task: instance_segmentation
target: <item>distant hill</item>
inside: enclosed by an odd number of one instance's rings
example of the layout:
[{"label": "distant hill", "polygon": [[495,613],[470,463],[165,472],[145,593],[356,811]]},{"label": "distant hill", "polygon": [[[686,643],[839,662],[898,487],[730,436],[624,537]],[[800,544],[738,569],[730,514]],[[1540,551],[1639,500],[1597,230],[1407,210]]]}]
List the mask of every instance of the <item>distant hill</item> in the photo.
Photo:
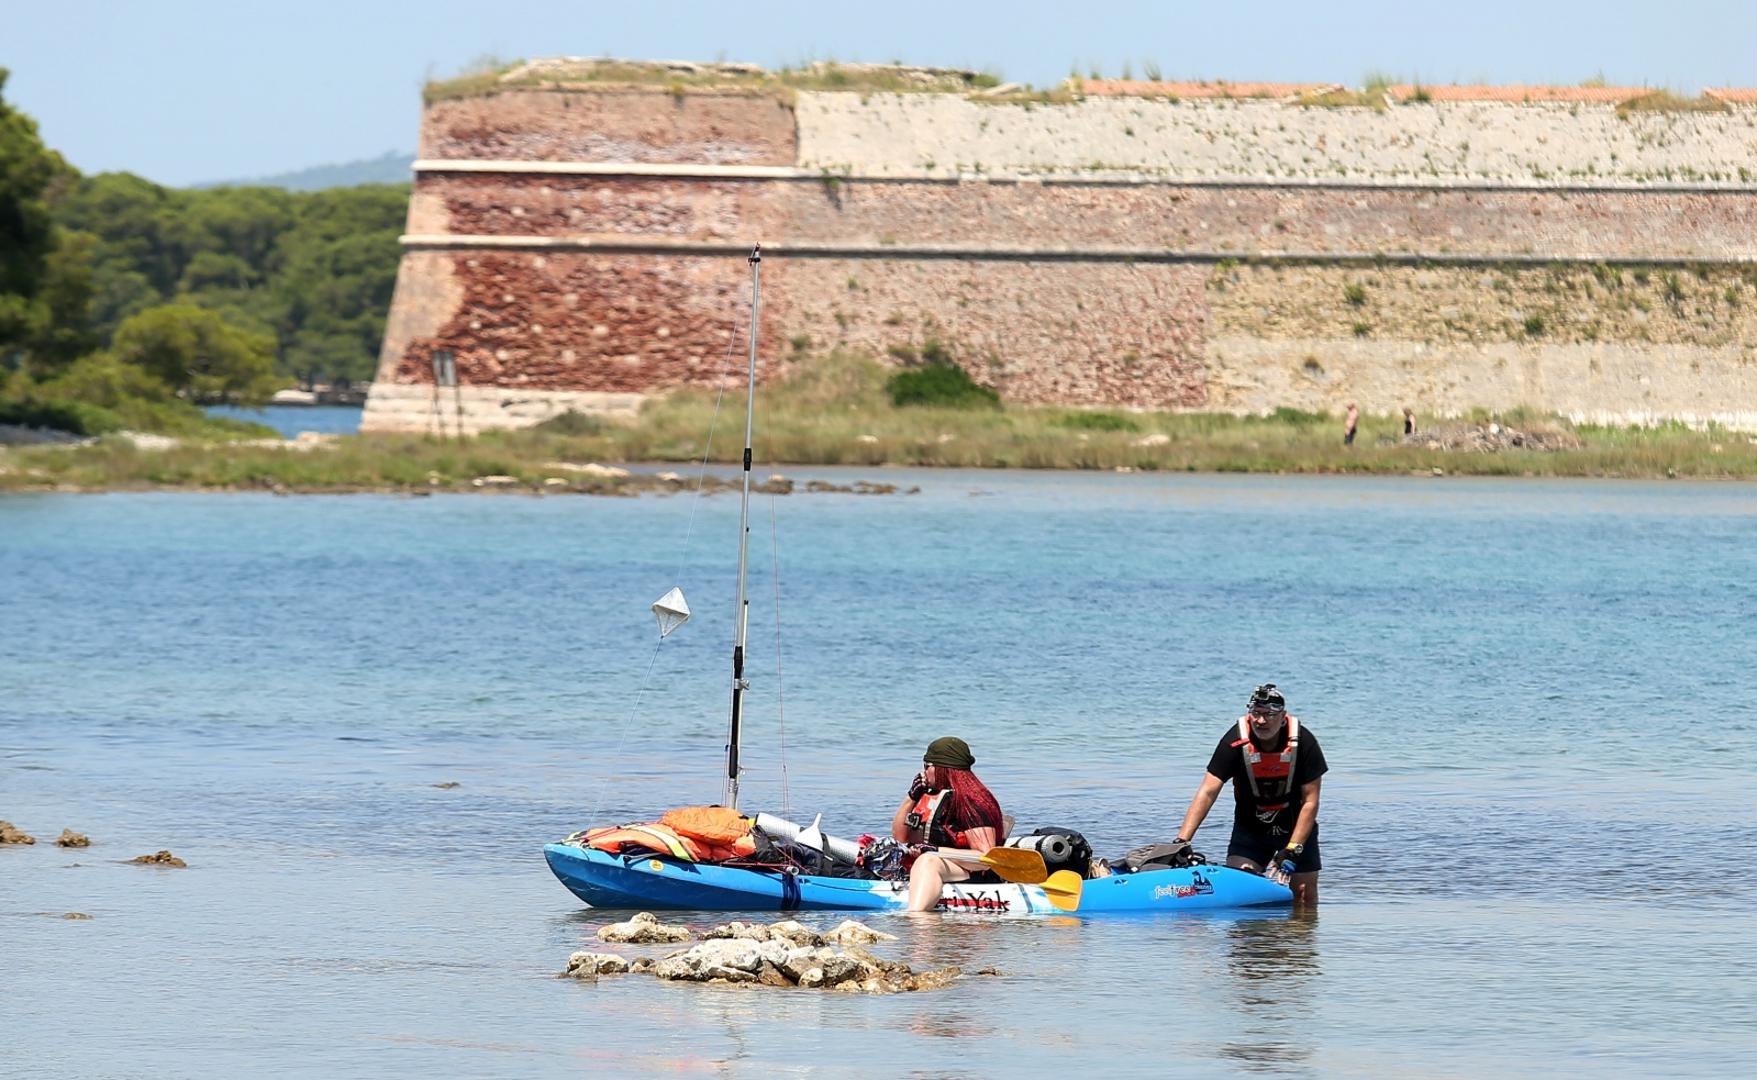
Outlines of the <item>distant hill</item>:
[{"label": "distant hill", "polygon": [[226,186],[267,186],[299,191],[310,191],[372,183],[407,183],[410,179],[414,154],[392,151],[375,158],[317,166],[295,171],[253,178],[224,180],[191,185],[196,188],[210,188]]}]

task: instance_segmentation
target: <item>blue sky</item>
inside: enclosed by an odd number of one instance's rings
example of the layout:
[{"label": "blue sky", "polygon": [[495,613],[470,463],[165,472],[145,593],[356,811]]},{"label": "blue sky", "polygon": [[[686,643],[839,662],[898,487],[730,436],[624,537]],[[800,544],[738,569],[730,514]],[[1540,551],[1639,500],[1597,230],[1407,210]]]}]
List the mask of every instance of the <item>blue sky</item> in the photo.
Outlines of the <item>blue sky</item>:
[{"label": "blue sky", "polygon": [[813,58],[888,60],[997,69],[1008,78],[1044,86],[1096,63],[1108,73],[1152,60],[1170,77],[1358,82],[1371,70],[1441,82],[1577,82],[1601,73],[1611,81],[1695,91],[1705,85],[1757,85],[1757,1],[1687,0],[1633,6],[1598,0],[1475,0],[1469,3],[1207,0],[1162,2],[895,0],[875,4],[779,2],[617,2],[314,0],[272,7],[229,0],[89,0],[58,3],[6,0],[0,22],[0,65],[12,70],[5,97],[40,121],[44,137],[82,171],[128,170],[171,185],[252,176],[414,149],[423,79],[456,72],[482,56],[584,55],[745,60],[774,65]]}]

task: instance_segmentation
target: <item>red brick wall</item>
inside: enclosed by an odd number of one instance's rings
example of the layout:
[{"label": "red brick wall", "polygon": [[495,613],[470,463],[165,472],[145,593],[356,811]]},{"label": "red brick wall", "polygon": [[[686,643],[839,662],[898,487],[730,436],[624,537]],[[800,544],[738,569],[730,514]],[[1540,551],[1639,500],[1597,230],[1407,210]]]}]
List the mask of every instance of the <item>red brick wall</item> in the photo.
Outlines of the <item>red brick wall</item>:
[{"label": "red brick wall", "polygon": [[438,102],[428,108],[423,118],[420,157],[430,159],[547,160],[754,165],[792,165],[797,157],[793,111],[772,97],[737,94],[618,92],[577,93],[530,90]]}]

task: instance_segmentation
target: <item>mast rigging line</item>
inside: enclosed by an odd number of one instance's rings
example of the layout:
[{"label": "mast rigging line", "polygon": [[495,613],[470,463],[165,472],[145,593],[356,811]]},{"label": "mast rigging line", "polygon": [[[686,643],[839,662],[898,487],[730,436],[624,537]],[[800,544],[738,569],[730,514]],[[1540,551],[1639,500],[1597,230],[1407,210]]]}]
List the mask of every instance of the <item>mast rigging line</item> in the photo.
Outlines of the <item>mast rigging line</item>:
[{"label": "mast rigging line", "polygon": [[[771,534],[771,577],[773,589],[773,606],[775,626],[775,655],[777,698],[777,713],[780,747],[780,791],[783,816],[791,816],[790,798],[785,735],[784,705],[784,680],[782,662],[782,645],[780,583],[778,556],[778,537],[775,508],[777,493],[771,488],[769,499]],[[773,468],[772,439],[770,457]]]},{"label": "mast rigging line", "polygon": [[[730,369],[730,361],[737,342],[738,323],[735,314],[729,321],[729,336],[718,374],[717,394],[702,457],[698,470],[697,484],[691,499],[685,534],[676,569],[671,579],[675,582],[681,578],[692,536],[696,512],[700,502],[714,436]],[[633,726],[641,702],[650,684],[651,676],[667,635],[661,632],[628,714],[620,727],[616,749],[610,759],[612,763],[619,760],[629,731]],[[601,788],[588,820],[596,820],[601,806],[603,792]]]}]

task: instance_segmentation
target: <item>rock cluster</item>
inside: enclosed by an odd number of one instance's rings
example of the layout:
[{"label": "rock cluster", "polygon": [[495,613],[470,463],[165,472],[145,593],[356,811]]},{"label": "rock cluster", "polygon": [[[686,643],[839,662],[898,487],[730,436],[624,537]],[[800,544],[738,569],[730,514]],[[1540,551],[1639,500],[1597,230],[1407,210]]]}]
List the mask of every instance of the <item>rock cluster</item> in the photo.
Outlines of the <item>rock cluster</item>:
[{"label": "rock cluster", "polygon": [[19,830],[9,821],[0,820],[0,844],[7,844],[30,845],[36,843],[35,838]]},{"label": "rock cluster", "polygon": [[91,841],[86,835],[65,828],[60,836],[54,841],[56,845],[65,848],[82,848],[90,846]]},{"label": "rock cluster", "polygon": [[[906,964],[878,957],[862,946],[894,937],[849,920],[824,934],[789,919],[770,925],[735,921],[710,929],[699,944],[656,960],[643,957],[631,961],[615,954],[584,951],[573,953],[562,976],[591,982],[603,975],[646,972],[665,980],[884,993],[936,989],[961,977],[960,968],[952,967],[915,972]],[[600,929],[599,937],[608,941],[644,941],[687,940],[688,928],[665,925],[646,912],[627,921]],[[991,968],[977,974],[999,974]]]},{"label": "rock cluster", "polygon": [[640,912],[625,922],[609,924],[598,929],[597,937],[604,942],[638,944],[680,942],[690,940],[690,932],[685,926],[661,924],[655,916],[647,912]]},{"label": "rock cluster", "polygon": [[187,863],[182,859],[175,856],[168,850],[160,850],[154,854],[140,856],[128,861],[134,864],[149,865],[157,865],[178,868],[187,868]]},{"label": "rock cluster", "polygon": [[875,930],[853,920],[846,920],[830,931],[820,933],[794,920],[785,920],[771,925],[733,921],[714,928],[703,935],[706,940],[725,939],[749,940],[760,942],[779,941],[794,946],[815,947],[827,945],[864,945],[884,941],[896,940],[895,936]]}]

